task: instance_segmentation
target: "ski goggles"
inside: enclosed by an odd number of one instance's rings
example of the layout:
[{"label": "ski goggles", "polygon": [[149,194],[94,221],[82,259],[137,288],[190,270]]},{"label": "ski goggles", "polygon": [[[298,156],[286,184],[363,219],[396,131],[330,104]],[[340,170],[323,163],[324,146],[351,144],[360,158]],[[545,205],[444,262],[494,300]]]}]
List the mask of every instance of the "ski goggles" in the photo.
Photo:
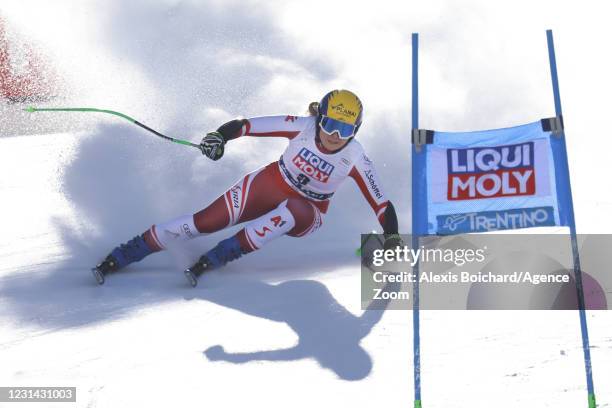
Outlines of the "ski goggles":
[{"label": "ski goggles", "polygon": [[356,131],[356,126],[342,122],[331,118],[326,116],[322,116],[320,123],[321,128],[327,133],[331,135],[335,132],[338,134],[341,139],[348,139],[355,135]]}]

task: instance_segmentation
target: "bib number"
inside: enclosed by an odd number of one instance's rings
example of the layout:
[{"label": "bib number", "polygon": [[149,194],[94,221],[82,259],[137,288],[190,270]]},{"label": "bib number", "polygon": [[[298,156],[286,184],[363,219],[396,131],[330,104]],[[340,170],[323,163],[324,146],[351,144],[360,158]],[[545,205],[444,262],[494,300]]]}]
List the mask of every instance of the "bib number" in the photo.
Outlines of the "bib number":
[{"label": "bib number", "polygon": [[307,185],[310,181],[310,178],[307,176],[303,174],[300,174],[297,178],[298,183],[302,186],[303,186]]}]

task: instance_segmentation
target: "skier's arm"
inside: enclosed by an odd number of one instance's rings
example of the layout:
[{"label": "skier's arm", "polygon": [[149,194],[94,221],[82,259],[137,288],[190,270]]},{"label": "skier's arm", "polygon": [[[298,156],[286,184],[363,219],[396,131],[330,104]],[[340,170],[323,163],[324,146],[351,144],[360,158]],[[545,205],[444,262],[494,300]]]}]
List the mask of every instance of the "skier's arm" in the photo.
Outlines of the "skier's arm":
[{"label": "skier's arm", "polygon": [[256,137],[282,137],[291,139],[298,135],[303,130],[309,118],[305,117],[286,115],[284,116],[272,116],[258,117],[246,119],[235,119],[224,124],[217,130],[224,138],[226,142],[243,136]]},{"label": "skier's arm", "polygon": [[349,176],[354,179],[363,195],[372,208],[378,219],[385,235],[394,235],[398,234],[398,222],[396,213],[394,207],[390,201],[386,199],[381,185],[372,162],[368,159],[366,155],[362,154],[351,170]]},{"label": "skier's arm", "polygon": [[384,249],[391,249],[403,245],[402,239],[398,232],[398,222],[396,213],[394,207],[390,201],[388,201],[388,205],[385,211],[384,216],[384,221],[383,228],[385,240],[384,245]]},{"label": "skier's arm", "polygon": [[227,142],[242,136],[259,137],[283,137],[291,139],[299,134],[307,123],[308,118],[304,117],[290,116],[268,116],[248,119],[234,119],[220,126],[216,131],[210,132],[204,137],[201,143],[201,149],[203,154],[213,160],[218,160],[224,155],[224,147]]}]

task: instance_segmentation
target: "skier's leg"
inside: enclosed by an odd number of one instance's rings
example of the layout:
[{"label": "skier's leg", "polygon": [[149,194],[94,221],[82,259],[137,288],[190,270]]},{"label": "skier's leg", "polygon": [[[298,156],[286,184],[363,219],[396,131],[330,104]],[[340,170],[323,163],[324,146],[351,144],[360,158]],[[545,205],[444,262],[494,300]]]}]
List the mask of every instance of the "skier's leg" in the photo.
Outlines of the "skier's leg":
[{"label": "skier's leg", "polygon": [[108,273],[116,271],[131,263],[140,261],[147,256],[156,251],[152,246],[145,241],[144,234],[135,237],[124,244],[122,244],[112,250],[110,254],[100,263],[96,267],[91,270],[98,284],[103,284],[105,280],[104,277]]},{"label": "skier's leg", "polygon": [[[225,203],[226,193],[196,215],[185,215],[166,222],[155,224],[142,234],[125,243],[113,249],[111,253],[91,271],[99,284],[103,284],[105,275],[123,268],[131,263],[139,261],[153,253],[158,252],[187,240],[222,229],[230,225],[231,218]],[[202,223],[202,217],[197,217],[198,214],[205,214],[206,223]],[[245,179],[249,178],[248,174]],[[228,192],[232,191],[233,187]]]},{"label": "skier's leg", "polygon": [[189,215],[180,217],[165,223],[154,225],[142,234],[114,248],[108,256],[102,262],[91,270],[99,284],[104,284],[104,276],[109,273],[117,271],[132,263],[140,261],[150,254],[163,250],[172,240],[189,239],[194,238],[197,234],[193,221],[193,216]]},{"label": "skier's leg", "polygon": [[144,235],[145,241],[156,251],[163,250],[177,242],[189,240],[199,236],[210,234],[242,222],[256,218],[276,207],[281,202],[287,198],[285,193],[272,188],[274,180],[270,165],[247,175],[237,182],[228,190],[207,207],[192,215],[186,215],[164,223],[153,225]]},{"label": "skier's leg", "polygon": [[218,231],[224,228],[252,220],[266,214],[288,198],[298,194],[289,187],[280,174],[277,163],[273,163],[247,175],[236,183],[210,206],[194,214],[195,225],[200,233],[210,233]]},{"label": "skier's leg", "polygon": [[[237,218],[239,222],[250,221],[246,227],[233,236],[220,242],[216,246],[201,257],[199,261],[185,271],[186,277],[192,286],[197,286],[197,279],[205,270],[223,266],[228,262],[238,258],[242,255],[258,249],[275,238],[285,234],[298,237],[307,235],[317,230],[321,226],[322,220],[320,209],[309,201],[300,197],[296,197],[297,193],[291,190],[282,179],[277,168],[267,166],[264,173],[255,179],[241,202]],[[262,215],[261,211],[273,205],[272,209]],[[233,199],[227,202],[232,203]]]},{"label": "skier's leg", "polygon": [[[242,201],[243,190],[242,185],[250,185],[255,174],[252,173],[247,175],[204,209],[192,215],[185,215],[163,223],[154,225],[144,233],[144,240],[156,251],[160,251],[166,249],[170,246],[204,235],[210,234],[231,226],[235,224],[240,210],[240,204]],[[239,203],[235,206],[233,202]]]},{"label": "skier's leg", "polygon": [[235,235],[221,242],[203,256],[208,268],[215,268],[224,265],[228,262],[238,258],[242,255],[258,249],[274,239],[285,234],[296,237],[302,237],[315,231],[322,225],[322,218],[319,210],[307,200],[299,198],[289,198],[281,203],[274,209],[256,219],[251,221]]},{"label": "skier's leg", "polygon": [[259,249],[266,244],[276,238],[285,234],[294,237],[302,237],[310,234],[319,229],[322,224],[322,219],[320,211],[311,203],[305,199],[295,198],[291,198],[280,204],[276,209],[249,223],[240,231],[236,235],[246,253]]},{"label": "skier's leg", "polygon": [[286,191],[282,189],[284,181],[279,178],[278,171],[274,164],[248,174],[237,182],[231,188],[202,210],[192,215],[185,215],[163,223],[155,224],[141,235],[115,248],[93,271],[99,283],[103,283],[105,274],[116,271],[151,254],[196,237],[212,233],[241,222],[247,221],[262,215],[274,208],[282,201],[286,199]]}]

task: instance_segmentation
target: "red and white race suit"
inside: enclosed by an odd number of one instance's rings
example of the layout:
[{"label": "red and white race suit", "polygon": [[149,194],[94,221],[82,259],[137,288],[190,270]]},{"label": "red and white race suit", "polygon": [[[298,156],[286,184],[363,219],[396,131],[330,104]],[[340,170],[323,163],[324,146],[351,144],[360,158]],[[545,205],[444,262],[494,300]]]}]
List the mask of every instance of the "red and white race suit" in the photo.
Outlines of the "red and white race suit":
[{"label": "red and white race suit", "polygon": [[246,175],[210,205],[197,213],[184,216],[165,223],[154,225],[145,234],[145,240],[153,247],[159,250],[171,245],[173,241],[190,239],[202,234],[209,234],[239,223],[250,221],[237,235],[245,252],[258,249],[274,238],[285,234],[298,237],[307,235],[317,230],[322,224],[322,214],[326,213],[333,194],[347,177],[351,177],[357,184],[364,197],[371,206],[379,221],[383,226],[385,210],[389,203],[384,194],[373,164],[358,141],[354,139],[339,150],[333,152],[325,149],[316,136],[317,125],[315,116],[269,116],[247,119],[239,137],[283,137],[288,139],[289,143],[279,160]]}]

